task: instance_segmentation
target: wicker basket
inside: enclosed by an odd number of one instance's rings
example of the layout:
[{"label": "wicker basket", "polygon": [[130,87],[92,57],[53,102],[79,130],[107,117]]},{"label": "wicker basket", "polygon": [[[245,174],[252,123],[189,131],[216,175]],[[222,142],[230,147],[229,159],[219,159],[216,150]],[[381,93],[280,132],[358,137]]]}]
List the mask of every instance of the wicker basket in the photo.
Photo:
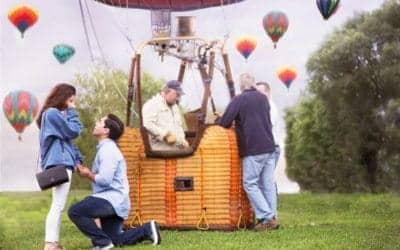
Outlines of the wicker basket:
[{"label": "wicker basket", "polygon": [[144,148],[138,129],[127,128],[119,144],[127,162],[128,176],[130,188],[131,211],[129,217],[125,222],[126,226],[132,227],[152,219],[156,220],[163,228],[184,229],[210,229],[233,230],[253,226],[253,214],[245,193],[242,188],[241,177],[241,166],[234,132],[217,126],[210,126],[206,130],[199,147],[194,155],[186,158],[168,159],[158,159],[146,158],[144,154]]}]

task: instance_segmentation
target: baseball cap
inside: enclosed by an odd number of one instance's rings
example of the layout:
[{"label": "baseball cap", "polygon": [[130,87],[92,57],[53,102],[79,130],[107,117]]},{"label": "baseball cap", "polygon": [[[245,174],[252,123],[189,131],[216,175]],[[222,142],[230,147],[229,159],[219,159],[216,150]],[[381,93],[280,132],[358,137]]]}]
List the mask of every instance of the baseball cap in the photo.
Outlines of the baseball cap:
[{"label": "baseball cap", "polygon": [[181,83],[179,81],[175,80],[171,80],[166,83],[166,87],[168,87],[168,88],[176,90],[179,95],[184,95],[184,93],[181,87]]}]

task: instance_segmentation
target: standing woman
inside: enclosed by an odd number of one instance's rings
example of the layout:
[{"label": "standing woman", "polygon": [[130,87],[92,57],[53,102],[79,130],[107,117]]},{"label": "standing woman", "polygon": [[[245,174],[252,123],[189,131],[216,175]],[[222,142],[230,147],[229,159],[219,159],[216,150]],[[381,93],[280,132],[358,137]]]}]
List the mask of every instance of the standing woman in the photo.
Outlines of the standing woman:
[{"label": "standing woman", "polygon": [[46,219],[45,232],[45,250],[55,250],[62,249],[59,243],[59,239],[61,223],[61,215],[65,205],[70,188],[72,171],[74,171],[75,166],[82,163],[82,156],[78,149],[74,144],[72,140],[78,137],[82,130],[82,126],[75,108],[76,88],[69,84],[61,83],[54,87],[47,98],[39,115],[36,122],[40,130],[39,138],[41,157],[41,166],[43,170],[53,167],[61,165],[65,166],[69,177],[69,181],[52,188],[52,203]]}]

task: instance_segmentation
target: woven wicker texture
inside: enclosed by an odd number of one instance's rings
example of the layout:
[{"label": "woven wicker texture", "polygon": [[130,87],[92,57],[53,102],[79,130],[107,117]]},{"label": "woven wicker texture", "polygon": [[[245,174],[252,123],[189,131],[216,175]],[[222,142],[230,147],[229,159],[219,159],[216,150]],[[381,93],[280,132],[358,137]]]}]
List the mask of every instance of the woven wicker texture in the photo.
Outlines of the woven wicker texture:
[{"label": "woven wicker texture", "polygon": [[[153,159],[145,157],[141,136],[138,129],[126,128],[125,132],[119,143],[121,150],[125,157],[127,164],[128,177],[130,186],[131,212],[125,223],[128,226],[135,226],[152,219],[156,220],[162,227],[181,229],[212,229],[233,230],[251,226],[253,222],[253,214],[241,183],[241,169],[234,131],[215,126],[210,126],[206,130],[201,142],[195,154],[191,157],[172,159]],[[175,191],[175,177],[193,178],[193,191]]]}]

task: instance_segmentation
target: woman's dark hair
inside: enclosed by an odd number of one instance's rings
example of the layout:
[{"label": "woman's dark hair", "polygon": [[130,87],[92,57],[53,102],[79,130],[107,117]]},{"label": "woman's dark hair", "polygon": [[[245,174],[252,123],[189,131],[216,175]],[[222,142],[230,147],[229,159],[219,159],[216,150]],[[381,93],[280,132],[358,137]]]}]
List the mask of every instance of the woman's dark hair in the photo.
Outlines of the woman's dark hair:
[{"label": "woman's dark hair", "polygon": [[105,128],[108,128],[109,130],[109,138],[115,141],[117,141],[122,135],[124,131],[124,125],[122,121],[115,115],[113,114],[109,114],[108,113],[107,118],[104,122],[105,124]]},{"label": "woman's dark hair", "polygon": [[50,93],[46,99],[40,112],[36,120],[36,122],[39,128],[41,128],[41,124],[42,116],[43,112],[48,108],[52,107],[56,108],[60,110],[65,110],[67,107],[66,101],[72,96],[76,95],[76,91],[75,87],[69,84],[65,83],[61,83],[59,84],[58,84],[52,89]]}]

